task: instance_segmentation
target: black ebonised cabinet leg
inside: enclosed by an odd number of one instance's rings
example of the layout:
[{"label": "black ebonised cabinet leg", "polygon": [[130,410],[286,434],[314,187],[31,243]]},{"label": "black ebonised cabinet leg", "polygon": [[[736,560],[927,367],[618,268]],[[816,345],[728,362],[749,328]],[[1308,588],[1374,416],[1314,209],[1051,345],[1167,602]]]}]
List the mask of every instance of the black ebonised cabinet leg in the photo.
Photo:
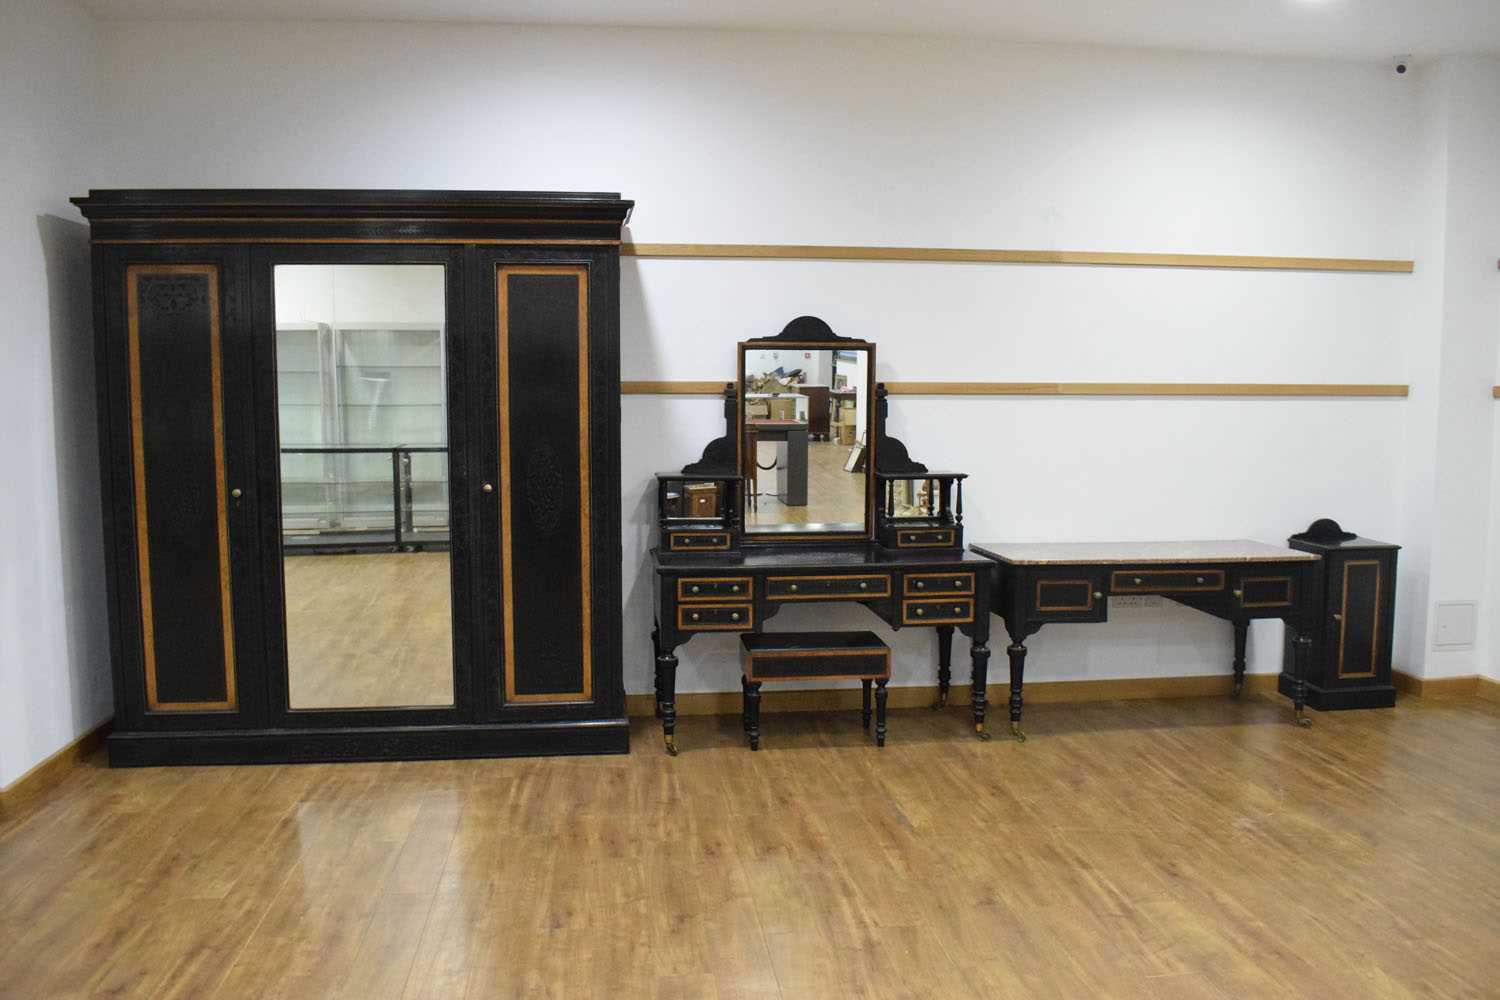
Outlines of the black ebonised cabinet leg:
[{"label": "black ebonised cabinet leg", "polygon": [[976,736],[982,740],[988,740],[990,736],[985,729],[985,720],[987,705],[987,667],[990,653],[987,644],[976,642],[971,646],[972,672],[972,691],[971,700]]},{"label": "black ebonised cabinet leg", "polygon": [[943,708],[948,704],[951,681],[951,662],[954,625],[940,625],[936,627],[938,654],[938,696],[934,708]]},{"label": "black ebonised cabinet leg", "polygon": [[1009,708],[1011,728],[1017,741],[1024,742],[1026,738],[1020,726],[1023,705],[1022,692],[1024,673],[1024,666],[1027,649],[1023,642],[1014,642],[1007,648],[1010,664],[1010,687]]},{"label": "black ebonised cabinet leg", "polygon": [[660,634],[659,629],[654,627],[652,631],[652,639],[654,666],[655,714],[657,718],[662,718],[662,677],[660,661],[661,652],[660,647]]},{"label": "black ebonised cabinet leg", "polygon": [[1234,656],[1233,665],[1234,679],[1232,693],[1232,697],[1239,698],[1243,690],[1246,667],[1246,648],[1248,625],[1248,620],[1237,620],[1233,622],[1234,638]]},{"label": "black ebonised cabinet leg", "polygon": [[[876,743],[877,747],[885,746],[887,728],[886,724],[888,692],[886,678],[876,681],[877,689],[875,693],[876,707]],[[868,692],[869,681],[865,681],[866,692]]]},{"label": "black ebonised cabinet leg", "polygon": [[675,706],[675,681],[678,659],[670,650],[660,654],[657,658],[658,673],[661,680],[660,706],[665,746],[669,755],[677,755],[675,736],[676,711]]},{"label": "black ebonised cabinet leg", "polygon": [[869,730],[871,721],[871,691],[872,681],[868,679],[862,680],[862,725],[864,729]]},{"label": "black ebonised cabinet leg", "polygon": [[746,695],[748,707],[748,717],[749,721],[748,734],[751,751],[758,751],[760,743],[760,731],[759,727],[761,692],[761,682],[749,682]]},{"label": "black ebonised cabinet leg", "polygon": [[1310,636],[1298,632],[1294,636],[1294,672],[1293,699],[1296,725],[1303,727],[1310,727],[1313,721],[1304,714],[1307,687],[1305,677],[1307,666],[1310,661],[1312,644]]}]

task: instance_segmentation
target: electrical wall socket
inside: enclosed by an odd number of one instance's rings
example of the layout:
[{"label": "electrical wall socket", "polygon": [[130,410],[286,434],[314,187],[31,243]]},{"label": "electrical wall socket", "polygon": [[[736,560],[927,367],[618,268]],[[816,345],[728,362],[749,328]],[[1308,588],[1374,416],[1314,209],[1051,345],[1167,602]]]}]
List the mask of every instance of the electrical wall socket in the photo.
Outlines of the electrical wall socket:
[{"label": "electrical wall socket", "polygon": [[1125,595],[1123,596],[1114,596],[1109,599],[1112,608],[1161,608],[1163,599],[1158,595]]},{"label": "electrical wall socket", "polygon": [[1475,641],[1477,626],[1477,601],[1459,602],[1438,602],[1435,607],[1434,647],[1446,650],[1472,648]]}]

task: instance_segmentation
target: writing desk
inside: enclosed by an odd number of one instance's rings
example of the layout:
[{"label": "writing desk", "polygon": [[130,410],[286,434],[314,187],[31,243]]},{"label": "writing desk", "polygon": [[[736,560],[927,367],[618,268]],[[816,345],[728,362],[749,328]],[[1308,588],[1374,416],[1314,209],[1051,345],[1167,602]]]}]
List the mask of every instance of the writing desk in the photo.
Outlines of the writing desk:
[{"label": "writing desk", "polygon": [[1315,554],[1247,540],[1096,543],[977,543],[970,550],[991,560],[990,611],[1004,620],[1012,642],[1007,648],[1010,664],[1010,720],[1014,734],[1021,740],[1022,691],[1027,639],[1047,623],[1106,622],[1110,596],[1158,595],[1231,622],[1234,628],[1234,696],[1243,690],[1247,625],[1253,619],[1278,618],[1285,622],[1294,647],[1293,674],[1282,688],[1291,692],[1298,725],[1310,725],[1303,713],[1306,697],[1306,660],[1319,604],[1315,572],[1320,558]]}]

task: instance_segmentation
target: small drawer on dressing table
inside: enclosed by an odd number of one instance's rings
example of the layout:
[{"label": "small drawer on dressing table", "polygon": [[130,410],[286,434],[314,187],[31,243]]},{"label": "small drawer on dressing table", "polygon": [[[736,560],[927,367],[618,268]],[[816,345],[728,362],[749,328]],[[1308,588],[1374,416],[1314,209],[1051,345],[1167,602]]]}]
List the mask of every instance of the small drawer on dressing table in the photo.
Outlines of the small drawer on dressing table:
[{"label": "small drawer on dressing table", "polygon": [[1039,620],[1062,622],[1089,622],[1106,620],[1107,607],[1102,575],[1081,567],[1077,570],[1067,569],[1040,572],[1027,583],[1023,584],[1030,614]]},{"label": "small drawer on dressing table", "polygon": [[931,573],[909,574],[904,577],[903,592],[904,596],[951,595],[973,595],[975,588],[975,578],[973,572],[959,572],[957,573]]},{"label": "small drawer on dressing table", "polygon": [[901,620],[903,625],[956,624],[968,623],[974,621],[974,601],[969,598],[905,600],[902,603],[902,615]]},{"label": "small drawer on dressing table", "polygon": [[766,582],[766,599],[783,601],[806,600],[836,600],[887,597],[891,596],[891,576],[882,574],[830,576],[801,576],[767,577]]},{"label": "small drawer on dressing table", "polygon": [[676,584],[676,596],[679,601],[697,601],[730,597],[745,599],[752,595],[752,577],[733,577],[731,578],[680,578]]},{"label": "small drawer on dressing table", "polygon": [[684,604],[677,607],[677,628],[682,631],[740,631],[753,629],[753,612],[751,604]]},{"label": "small drawer on dressing table", "polygon": [[729,533],[720,531],[672,531],[668,533],[667,547],[670,552],[727,550],[731,547]]},{"label": "small drawer on dressing table", "polygon": [[899,529],[895,532],[897,549],[914,548],[934,548],[953,547],[956,543],[955,528],[924,528],[922,529]]}]

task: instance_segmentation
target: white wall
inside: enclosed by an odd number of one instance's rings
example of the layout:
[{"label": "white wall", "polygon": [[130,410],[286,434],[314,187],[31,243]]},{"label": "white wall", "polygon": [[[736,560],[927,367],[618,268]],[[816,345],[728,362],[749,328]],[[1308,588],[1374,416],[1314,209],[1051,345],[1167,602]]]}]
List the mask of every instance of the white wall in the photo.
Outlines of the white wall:
[{"label": "white wall", "polygon": [[[1372,66],[925,39],[421,25],[146,23],[107,27],[109,163],[98,183],[119,186],[338,186],[610,189],[638,200],[630,234],[638,242],[836,243],[1410,257],[1418,245],[1415,81]],[[625,379],[732,379],[734,341],[775,331],[797,314],[822,315],[838,332],[877,340],[882,379],[1407,382],[1411,369],[1404,329],[1419,288],[1413,276],[884,263],[626,260],[622,269]],[[1327,514],[1370,536],[1402,541],[1399,462],[1409,402],[1399,400],[894,399],[891,428],[928,464],[971,471],[965,502],[970,538],[1053,539],[1243,536],[1275,541]],[[630,396],[623,402],[627,689],[649,691],[649,474],[696,458],[720,413],[716,399]],[[1229,626],[1172,606],[1119,612],[1107,627],[1045,629],[1033,642],[1032,676],[1050,679],[1227,671]],[[701,637],[683,650],[681,689],[733,689],[732,639]],[[930,682],[930,635],[908,631],[898,638],[898,682]],[[1278,668],[1278,627],[1254,629],[1252,670]],[[785,610],[779,628],[830,618],[828,611]],[[838,611],[841,623],[870,625],[863,611]]]},{"label": "white wall", "polygon": [[0,562],[0,788],[7,785],[56,750],[112,713],[97,462],[87,232],[66,197],[81,192],[95,177],[98,32],[91,20],[66,0],[9,0],[0,7],[0,268],[0,303],[5,304],[0,367],[0,520],[6,535]]}]

